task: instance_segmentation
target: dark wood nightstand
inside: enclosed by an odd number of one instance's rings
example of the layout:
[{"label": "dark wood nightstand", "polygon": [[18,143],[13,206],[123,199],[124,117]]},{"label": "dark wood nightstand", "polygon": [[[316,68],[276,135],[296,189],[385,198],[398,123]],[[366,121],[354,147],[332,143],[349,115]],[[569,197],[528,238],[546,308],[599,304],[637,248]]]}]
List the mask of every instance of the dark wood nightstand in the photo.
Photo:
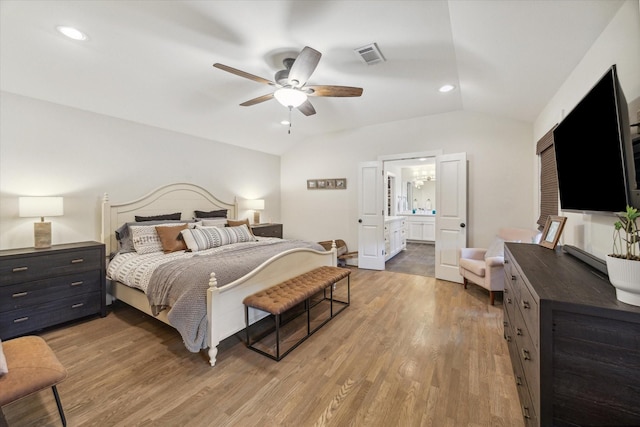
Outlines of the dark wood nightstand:
[{"label": "dark wood nightstand", "polygon": [[47,249],[37,249],[31,248],[0,250],[0,339],[7,339],[32,332],[47,327],[94,314],[106,315],[105,245],[97,242],[82,242],[78,243],[54,245]]},{"label": "dark wood nightstand", "polygon": [[282,224],[272,223],[265,223],[263,224],[251,224],[251,230],[255,236],[266,237],[270,237],[283,238],[283,228]]}]

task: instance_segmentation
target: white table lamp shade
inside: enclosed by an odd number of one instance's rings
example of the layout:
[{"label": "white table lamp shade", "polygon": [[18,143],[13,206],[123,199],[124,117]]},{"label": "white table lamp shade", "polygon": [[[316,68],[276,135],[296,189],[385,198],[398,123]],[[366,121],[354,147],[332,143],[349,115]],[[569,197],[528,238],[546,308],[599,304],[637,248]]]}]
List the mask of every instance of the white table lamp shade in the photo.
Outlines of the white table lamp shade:
[{"label": "white table lamp shade", "polygon": [[260,223],[260,210],[264,210],[265,206],[265,202],[264,199],[244,199],[239,202],[239,209],[252,210],[254,211],[254,224]]},{"label": "white table lamp shade", "polygon": [[264,199],[246,199],[241,201],[240,200],[239,206],[241,209],[252,210],[263,210],[265,206],[265,202]]},{"label": "white table lamp shade", "polygon": [[63,197],[19,197],[19,217],[38,217],[63,216]]}]

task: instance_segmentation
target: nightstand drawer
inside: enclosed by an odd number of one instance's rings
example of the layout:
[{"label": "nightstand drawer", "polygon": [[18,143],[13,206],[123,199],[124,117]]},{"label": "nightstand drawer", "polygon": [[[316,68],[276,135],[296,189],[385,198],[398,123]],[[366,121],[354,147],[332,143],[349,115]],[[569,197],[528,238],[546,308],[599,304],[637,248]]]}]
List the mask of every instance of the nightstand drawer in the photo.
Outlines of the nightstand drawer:
[{"label": "nightstand drawer", "polygon": [[40,304],[50,300],[61,299],[71,296],[100,291],[102,280],[100,276],[101,270],[94,270],[76,274],[61,276],[37,281],[27,282],[6,286],[0,286],[0,311],[7,311]]},{"label": "nightstand drawer", "polygon": [[30,307],[0,313],[0,339],[8,339],[29,332],[68,321],[94,314],[100,311],[101,307],[101,297],[100,292],[94,292],[51,301],[39,305],[37,311]]},{"label": "nightstand drawer", "polygon": [[82,249],[84,250],[68,251],[57,253],[49,253],[43,256],[36,256],[30,255],[0,258],[0,286],[8,285],[45,278],[57,275],[67,274],[102,268],[101,251],[98,249]]},{"label": "nightstand drawer", "polygon": [[255,236],[264,237],[270,237],[283,238],[283,229],[282,224],[277,224],[272,224],[255,225],[251,227],[252,231]]}]

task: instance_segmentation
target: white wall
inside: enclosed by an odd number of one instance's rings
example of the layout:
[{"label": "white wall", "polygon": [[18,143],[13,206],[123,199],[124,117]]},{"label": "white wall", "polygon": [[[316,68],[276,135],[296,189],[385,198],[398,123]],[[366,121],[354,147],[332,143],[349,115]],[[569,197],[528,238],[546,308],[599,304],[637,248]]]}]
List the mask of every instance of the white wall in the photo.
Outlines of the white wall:
[{"label": "white wall", "polygon": [[[640,19],[639,2],[635,0],[627,0],[569,77],[539,115],[534,124],[534,143],[563,117],[563,113],[568,114],[612,64],[616,64],[620,83],[630,108],[631,123],[636,123],[636,112],[640,107]],[[615,220],[613,216],[585,215],[570,213],[560,213],[568,218],[560,243],[575,245],[602,259],[611,251],[612,224]]]},{"label": "white wall", "polygon": [[[53,244],[89,240],[100,240],[100,205],[103,193],[108,192],[112,202],[124,202],[136,199],[161,186],[175,182],[189,182],[205,187],[223,201],[233,202],[234,197],[266,199],[262,219],[280,220],[280,158],[276,156],[177,133],[8,93],[2,92],[0,96],[0,249],[33,246],[33,223],[37,218],[18,218],[17,197],[24,195],[64,195],[64,216],[51,218]],[[240,217],[250,216],[251,212],[239,212]],[[193,213],[183,213],[183,218],[190,217]]]},{"label": "white wall", "polygon": [[[373,126],[352,131],[347,131],[309,141],[282,156],[282,217],[287,237],[305,236],[314,240],[344,239],[351,250],[357,250],[357,172],[359,162],[375,160],[381,155],[441,150],[445,153],[467,152],[469,175],[468,232],[470,245],[488,245],[501,226],[534,227],[537,213],[533,200],[535,170],[532,158],[536,153],[531,151],[532,124],[475,113],[458,111],[450,113]],[[324,177],[347,177],[348,190],[306,190],[306,179]]]}]

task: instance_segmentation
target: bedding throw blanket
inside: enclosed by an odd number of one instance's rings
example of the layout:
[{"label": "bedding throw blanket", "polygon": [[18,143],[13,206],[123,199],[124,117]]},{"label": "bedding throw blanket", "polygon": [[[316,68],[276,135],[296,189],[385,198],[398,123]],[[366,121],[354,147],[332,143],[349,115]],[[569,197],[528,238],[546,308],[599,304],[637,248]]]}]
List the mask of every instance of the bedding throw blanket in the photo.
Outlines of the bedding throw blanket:
[{"label": "bedding throw blanket", "polygon": [[157,316],[161,311],[168,309],[168,322],[179,331],[188,350],[195,353],[206,347],[207,325],[206,293],[209,286],[210,273],[215,272],[218,287],[228,284],[245,275],[270,258],[282,252],[296,248],[308,248],[324,251],[323,247],[315,243],[298,240],[278,240],[254,242],[250,245],[243,244],[231,245],[223,252],[211,255],[195,255],[191,258],[172,261],[161,265],[153,272],[147,291],[147,295],[153,314]]}]

